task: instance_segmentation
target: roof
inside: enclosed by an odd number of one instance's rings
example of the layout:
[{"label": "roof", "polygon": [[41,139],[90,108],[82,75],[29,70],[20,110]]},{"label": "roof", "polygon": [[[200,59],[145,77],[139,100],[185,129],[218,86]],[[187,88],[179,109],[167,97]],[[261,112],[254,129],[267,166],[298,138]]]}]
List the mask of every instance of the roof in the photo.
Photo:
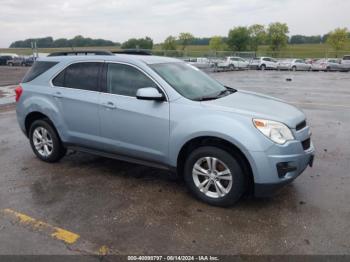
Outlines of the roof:
[{"label": "roof", "polygon": [[117,54],[116,54],[114,55],[89,55],[79,56],[81,55],[75,56],[77,55],[71,56],[58,56],[44,57],[37,59],[40,61],[53,61],[57,62],[64,61],[68,62],[81,61],[97,61],[102,60],[106,61],[129,62],[142,62],[148,64],[166,63],[173,62],[182,62],[184,61],[180,60],[174,58],[159,56],[137,55]]}]

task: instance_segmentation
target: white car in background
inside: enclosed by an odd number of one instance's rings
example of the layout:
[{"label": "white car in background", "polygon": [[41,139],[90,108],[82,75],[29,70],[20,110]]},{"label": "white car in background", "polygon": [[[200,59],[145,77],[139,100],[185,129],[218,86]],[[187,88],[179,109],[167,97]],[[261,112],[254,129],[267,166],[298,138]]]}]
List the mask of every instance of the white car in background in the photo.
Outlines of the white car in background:
[{"label": "white car in background", "polygon": [[321,59],[317,61],[312,64],[312,71],[341,71],[341,65],[339,60],[335,58],[330,58],[328,59]]},{"label": "white car in background", "polygon": [[249,65],[250,68],[261,69],[259,70],[272,69],[277,69],[278,65],[278,61],[276,59],[269,57],[257,57],[252,59]]},{"label": "white car in background", "polygon": [[349,71],[350,69],[350,55],[345,55],[341,61],[341,69],[345,71]]},{"label": "white car in background", "polygon": [[196,58],[188,58],[184,59],[185,62],[191,65],[201,69],[204,68],[209,68],[211,65],[211,63],[209,59],[204,57],[200,57]]},{"label": "white car in background", "polygon": [[278,64],[278,70],[284,70],[301,71],[307,71],[311,70],[311,64],[306,63],[303,59],[287,59],[280,61]]},{"label": "white car in background", "polygon": [[240,57],[230,57],[230,56],[226,58],[226,60],[221,61],[217,63],[217,68],[228,69],[228,70],[243,69],[248,69],[249,65],[249,62],[244,59]]}]

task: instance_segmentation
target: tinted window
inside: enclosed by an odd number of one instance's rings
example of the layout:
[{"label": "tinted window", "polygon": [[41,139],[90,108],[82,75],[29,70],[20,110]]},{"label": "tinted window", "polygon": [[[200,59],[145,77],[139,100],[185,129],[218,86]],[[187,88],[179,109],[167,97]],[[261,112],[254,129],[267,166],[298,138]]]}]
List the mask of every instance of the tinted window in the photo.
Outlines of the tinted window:
[{"label": "tinted window", "polygon": [[350,56],[345,56],[344,55],[343,60],[350,60]]},{"label": "tinted window", "polygon": [[22,83],[30,82],[31,81],[37,77],[51,68],[59,62],[38,61],[36,61],[28,72],[27,72],[22,81]]},{"label": "tinted window", "polygon": [[91,62],[86,62],[84,63],[76,63],[69,66],[63,71],[55,77],[53,81],[53,85],[65,87],[70,88],[80,89],[92,91],[99,91],[99,85],[98,83],[99,79],[99,74],[102,64],[103,63]]},{"label": "tinted window", "polygon": [[52,82],[54,86],[59,86],[63,87],[64,86],[64,82],[65,70],[64,70],[54,78]]},{"label": "tinted window", "polygon": [[129,96],[136,96],[136,93],[139,88],[152,87],[157,88],[157,85],[149,78],[144,74],[135,68],[131,66],[120,64],[108,64],[107,79],[107,90],[109,93],[122,95]]},{"label": "tinted window", "polygon": [[269,58],[265,58],[262,60],[266,61],[270,61],[270,59]]}]

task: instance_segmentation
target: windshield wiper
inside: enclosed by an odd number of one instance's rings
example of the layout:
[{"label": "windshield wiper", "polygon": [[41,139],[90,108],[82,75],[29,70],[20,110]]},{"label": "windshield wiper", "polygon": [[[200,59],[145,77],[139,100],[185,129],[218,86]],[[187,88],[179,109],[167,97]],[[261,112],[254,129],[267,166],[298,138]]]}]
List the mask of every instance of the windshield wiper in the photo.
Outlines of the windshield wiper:
[{"label": "windshield wiper", "polygon": [[226,89],[223,90],[214,95],[199,97],[201,98],[196,99],[196,101],[203,101],[214,100],[224,96],[225,94],[229,94],[228,95],[233,93],[237,91],[237,90],[234,89],[230,87],[225,86]]}]

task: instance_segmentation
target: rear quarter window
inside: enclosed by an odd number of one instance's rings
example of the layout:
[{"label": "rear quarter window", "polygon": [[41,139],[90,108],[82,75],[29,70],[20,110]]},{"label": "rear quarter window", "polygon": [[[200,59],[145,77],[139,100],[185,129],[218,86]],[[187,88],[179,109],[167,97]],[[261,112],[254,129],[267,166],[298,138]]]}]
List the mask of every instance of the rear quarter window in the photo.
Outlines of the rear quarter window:
[{"label": "rear quarter window", "polygon": [[26,83],[31,81],[51,68],[57,64],[59,62],[43,61],[36,61],[28,72],[27,72],[22,81],[22,83]]}]

